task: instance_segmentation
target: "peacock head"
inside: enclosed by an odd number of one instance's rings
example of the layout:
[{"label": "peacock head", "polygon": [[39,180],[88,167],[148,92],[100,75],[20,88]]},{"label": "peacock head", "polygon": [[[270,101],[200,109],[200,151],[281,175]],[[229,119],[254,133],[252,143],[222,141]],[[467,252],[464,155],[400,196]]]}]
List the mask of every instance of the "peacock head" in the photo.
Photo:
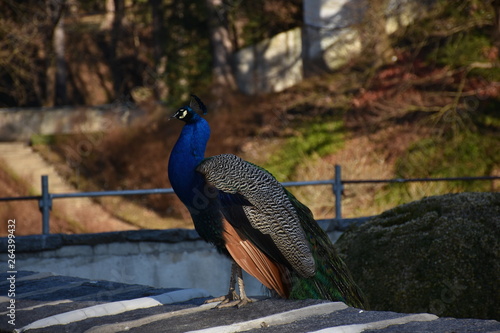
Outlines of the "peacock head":
[{"label": "peacock head", "polygon": [[187,123],[191,122],[199,118],[198,112],[202,112],[204,116],[207,112],[207,108],[199,98],[195,95],[191,95],[192,99],[189,106],[185,106],[178,109],[170,118],[178,119]]}]

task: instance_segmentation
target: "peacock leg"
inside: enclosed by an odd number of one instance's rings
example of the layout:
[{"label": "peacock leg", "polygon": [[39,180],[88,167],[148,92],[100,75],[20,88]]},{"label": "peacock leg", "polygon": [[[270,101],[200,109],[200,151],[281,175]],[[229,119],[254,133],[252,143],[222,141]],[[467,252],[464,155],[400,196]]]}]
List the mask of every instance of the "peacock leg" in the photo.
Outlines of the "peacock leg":
[{"label": "peacock leg", "polygon": [[217,308],[229,306],[234,306],[232,303],[240,300],[240,298],[236,292],[235,289],[237,271],[239,270],[241,275],[241,269],[238,264],[237,265],[233,260],[231,268],[231,273],[229,286],[229,290],[227,295],[225,295],[211,299],[205,301],[205,303],[220,302]]},{"label": "peacock leg", "polygon": [[248,298],[245,291],[243,278],[242,274],[242,270],[240,266],[236,264],[236,270],[237,270],[236,274],[240,295],[240,301],[235,305],[239,308],[253,301],[249,298]]},{"label": "peacock leg", "polygon": [[[244,283],[242,275],[242,268],[237,264],[235,262],[232,268],[232,273],[234,273],[233,277],[237,280],[240,294],[238,297],[234,289],[234,284],[232,292],[237,296],[232,301],[227,299],[217,306],[217,308],[222,308],[231,307],[235,306],[239,308],[253,301],[247,297],[244,288]],[[230,291],[231,294],[231,288]]]}]

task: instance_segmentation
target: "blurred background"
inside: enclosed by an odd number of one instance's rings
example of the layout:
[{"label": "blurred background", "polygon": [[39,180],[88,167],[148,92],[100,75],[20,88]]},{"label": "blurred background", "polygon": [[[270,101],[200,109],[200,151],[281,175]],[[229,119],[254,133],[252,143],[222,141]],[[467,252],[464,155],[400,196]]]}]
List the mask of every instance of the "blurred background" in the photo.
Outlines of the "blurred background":
[{"label": "blurred background", "polygon": [[[121,0],[89,1],[67,0],[23,1],[3,0],[0,7],[0,198],[40,194],[40,174],[49,174],[49,183],[61,179],[62,185],[49,184],[53,192],[161,188],[170,186],[166,172],[169,154],[183,124],[167,118],[194,93],[206,103],[212,135],[206,154],[234,153],[271,171],[281,181],[333,179],[334,164],[341,165],[343,180],[430,177],[494,176],[500,174],[500,77],[499,58],[500,36],[500,2],[496,0],[433,1],[391,0],[288,1],[208,0]],[[188,213],[174,195],[159,195],[55,200],[51,218],[51,233],[82,233],[134,229],[193,228]],[[425,196],[468,191],[499,191],[499,181],[345,185],[342,201],[343,217],[370,216]],[[16,218],[18,235],[41,233],[41,218],[37,201],[1,202],[0,220]],[[295,195],[312,209],[317,219],[334,217],[335,207],[331,186],[290,188]],[[2,224],[1,234],[6,235],[6,224]]]}]

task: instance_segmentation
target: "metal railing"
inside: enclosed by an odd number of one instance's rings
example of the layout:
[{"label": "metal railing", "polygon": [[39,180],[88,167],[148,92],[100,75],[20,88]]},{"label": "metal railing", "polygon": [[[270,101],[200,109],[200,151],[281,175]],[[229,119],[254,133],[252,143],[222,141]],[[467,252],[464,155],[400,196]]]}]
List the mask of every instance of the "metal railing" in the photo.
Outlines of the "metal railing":
[{"label": "metal railing", "polygon": [[[342,218],[342,195],[344,188],[344,184],[395,183],[424,182],[457,181],[480,181],[500,179],[500,176],[460,177],[426,178],[418,178],[402,179],[404,178],[390,179],[360,180],[343,180],[341,176],[341,165],[335,165],[334,179],[310,181],[283,182],[282,185],[286,187],[327,185],[331,185],[335,200],[335,218],[321,221],[336,221],[339,225],[339,230],[344,229],[351,223],[361,223],[371,217],[350,218],[352,219]],[[143,195],[158,194],[174,194],[173,189],[169,188],[134,190],[101,191],[93,192],[63,193],[49,193],[48,176],[44,175],[41,178],[41,184],[42,194],[32,196],[6,197],[0,198],[0,202],[5,201],[38,200],[39,204],[39,208],[42,214],[42,234],[50,234],[50,212],[52,208],[52,203],[54,199],[91,197],[114,196]]]}]

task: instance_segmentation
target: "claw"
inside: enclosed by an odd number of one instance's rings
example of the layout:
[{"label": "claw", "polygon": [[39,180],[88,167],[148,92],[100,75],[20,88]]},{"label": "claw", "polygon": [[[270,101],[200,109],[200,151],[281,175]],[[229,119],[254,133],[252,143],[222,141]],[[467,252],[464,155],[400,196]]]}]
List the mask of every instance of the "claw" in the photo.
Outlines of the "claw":
[{"label": "claw", "polygon": [[240,308],[246,305],[247,304],[252,302],[252,300],[248,298],[244,298],[246,299],[234,300],[223,304],[222,302],[215,308],[222,309],[222,308],[235,307]]},{"label": "claw", "polygon": [[211,299],[205,301],[204,303],[220,302],[215,308],[219,309],[231,307],[235,307],[239,308],[248,304],[249,303],[253,302],[251,298],[246,297],[244,298],[240,298],[233,290],[232,294],[231,292],[226,295]]},{"label": "claw", "polygon": [[[203,303],[221,302],[215,308],[219,309],[224,308],[236,306],[238,308],[239,308],[253,301],[247,297],[244,289],[244,285],[243,281],[241,268],[235,263],[232,264],[231,272],[230,285],[229,289],[228,294],[215,298],[207,300]],[[240,295],[236,294],[235,287],[236,281],[237,279]]]},{"label": "claw", "polygon": [[230,289],[229,293],[226,295],[225,295],[211,299],[205,301],[204,303],[220,302],[220,303],[217,307],[217,308],[224,304],[240,300],[240,298],[235,291]]}]

